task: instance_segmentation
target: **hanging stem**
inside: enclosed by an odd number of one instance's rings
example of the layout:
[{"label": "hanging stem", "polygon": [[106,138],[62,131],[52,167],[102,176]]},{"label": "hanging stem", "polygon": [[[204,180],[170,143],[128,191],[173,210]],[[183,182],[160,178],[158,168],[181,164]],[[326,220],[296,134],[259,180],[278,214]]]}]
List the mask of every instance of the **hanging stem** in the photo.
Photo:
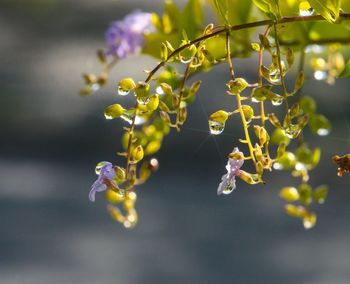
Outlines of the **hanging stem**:
[{"label": "hanging stem", "polygon": [[[245,139],[249,149],[250,155],[250,157],[254,163],[255,164],[254,148],[253,148],[248,130],[249,126],[246,120],[243,110],[241,102],[242,99],[239,93],[236,96],[237,104],[237,108],[240,114],[244,130],[245,135]],[[226,36],[226,57],[227,63],[229,67],[231,76],[233,81],[235,79],[235,75],[231,58],[230,41],[230,33],[231,32],[227,31]]]},{"label": "hanging stem", "polygon": [[177,106],[175,107],[177,108],[176,111],[176,128],[178,132],[180,131],[179,124],[180,108],[181,100],[182,100],[185,88],[185,84],[190,74],[191,62],[189,62],[186,67],[183,80],[182,80],[179,93],[179,101]]},{"label": "hanging stem", "polygon": [[133,138],[133,134],[135,127],[135,123],[138,111],[138,102],[136,102],[135,107],[135,114],[132,120],[131,125],[128,132],[129,136],[128,138],[128,142],[126,154],[126,179],[128,182],[130,166],[131,152],[131,147]]},{"label": "hanging stem", "polygon": [[279,41],[277,31],[277,24],[275,23],[273,24],[275,36],[276,49],[277,53],[278,65],[279,70],[281,79],[281,83],[283,90],[283,95],[286,108],[286,114],[287,122],[290,123],[289,107],[288,100],[288,93],[285,82],[284,77],[282,65],[281,60],[281,54]]},{"label": "hanging stem", "polygon": [[[261,45],[259,52],[259,59],[258,78],[258,85],[261,86],[263,85],[263,81],[262,70],[261,70],[263,63],[263,48]],[[264,105],[264,101],[261,101],[260,104],[260,111],[261,123],[264,128],[265,125],[265,121],[266,119]],[[271,26],[268,26],[264,33],[264,37],[265,37],[269,34]]]}]

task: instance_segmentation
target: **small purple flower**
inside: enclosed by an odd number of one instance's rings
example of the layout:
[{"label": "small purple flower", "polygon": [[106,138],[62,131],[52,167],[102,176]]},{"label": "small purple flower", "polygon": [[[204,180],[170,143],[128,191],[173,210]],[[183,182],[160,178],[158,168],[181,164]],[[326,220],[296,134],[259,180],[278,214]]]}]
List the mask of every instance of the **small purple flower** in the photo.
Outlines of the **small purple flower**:
[{"label": "small purple flower", "polygon": [[111,180],[116,177],[116,175],[113,166],[110,162],[100,162],[96,168],[96,173],[99,175],[97,179],[93,184],[91,188],[89,193],[89,197],[90,201],[94,202],[95,200],[95,196],[96,192],[99,192],[106,191]]},{"label": "small purple flower", "polygon": [[[236,187],[236,182],[235,177],[240,174],[240,169],[245,161],[242,159],[237,160],[229,158],[228,162],[226,166],[227,173],[226,174],[222,176],[222,180],[218,187],[217,192],[218,195],[225,194],[230,194]],[[242,155],[243,157],[243,153],[239,151],[240,150],[236,147],[235,147],[232,153],[237,153]]]},{"label": "small purple flower", "polygon": [[144,34],[150,33],[155,31],[155,27],[153,25],[151,20],[152,16],[150,13],[146,13],[139,11],[135,11],[125,17],[122,21],[117,21],[112,23],[109,27],[105,35],[106,40],[108,47],[107,54],[112,55],[112,54],[116,55],[120,59],[126,58],[130,54],[137,53],[144,45]]}]

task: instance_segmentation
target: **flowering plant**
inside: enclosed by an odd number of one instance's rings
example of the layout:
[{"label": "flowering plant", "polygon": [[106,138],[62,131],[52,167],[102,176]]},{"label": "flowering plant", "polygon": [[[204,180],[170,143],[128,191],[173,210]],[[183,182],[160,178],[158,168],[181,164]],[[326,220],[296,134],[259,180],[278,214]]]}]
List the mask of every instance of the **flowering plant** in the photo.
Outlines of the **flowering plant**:
[{"label": "flowering plant", "polygon": [[[235,106],[225,106],[208,116],[209,133],[219,136],[225,129],[225,122],[233,116],[239,116],[245,136],[235,142],[235,149],[228,154],[227,173],[223,175],[217,190],[218,194],[230,194],[236,187],[236,177],[249,184],[256,185],[263,183],[266,170],[289,170],[294,177],[301,178],[298,186],[287,186],[281,189],[280,196],[287,202],[285,209],[290,216],[300,218],[305,228],[312,228],[316,222],[316,215],[311,209],[311,205],[324,202],[329,189],[324,184],[313,189],[309,183],[309,172],[317,166],[321,157],[321,148],[310,149],[302,134],[307,131],[320,136],[328,135],[331,129],[330,121],[316,110],[316,101],[303,93],[303,86],[307,76],[305,63],[308,59],[315,78],[334,85],[336,79],[350,76],[350,60],[345,64],[343,56],[346,52],[345,44],[350,43],[350,2],[338,0],[248,0],[244,1],[232,0],[189,0],[182,11],[172,1],[166,1],[163,15],[136,11],[111,24],[106,33],[107,50],[97,52],[103,70],[99,75],[83,74],[86,84],[80,93],[84,95],[92,94],[107,83],[109,72],[119,60],[127,60],[129,55],[143,53],[158,58],[161,62],[146,74],[145,80],[136,82],[131,78],[120,79],[116,87],[118,94],[122,96],[133,94],[136,102],[132,108],[126,108],[119,103],[108,106],[104,112],[106,119],[121,119],[129,123],[122,138],[123,150],[117,154],[125,159],[125,164],[113,165],[108,162],[99,163],[96,170],[98,178],[92,186],[89,197],[94,202],[96,192],[104,191],[111,216],[129,228],[137,223],[137,214],[134,207],[136,199],[135,187],[146,181],[158,167],[158,161],[153,157],[161,147],[163,139],[172,128],[180,131],[188,116],[188,107],[195,98],[201,84],[200,80],[187,84],[192,76],[211,69],[214,65],[226,63],[231,78],[227,83],[227,94],[236,100]],[[249,82],[239,70],[235,70],[232,59],[256,55],[257,59],[257,76],[255,82]],[[333,159],[338,164],[338,176],[350,171],[349,155],[341,156],[336,155]],[[217,23],[205,24],[204,6],[217,14]],[[254,166],[255,172],[250,173],[242,169],[245,160]],[[294,87],[289,87],[286,83],[287,77],[294,78]],[[277,113],[276,109],[282,109],[284,114]]]}]

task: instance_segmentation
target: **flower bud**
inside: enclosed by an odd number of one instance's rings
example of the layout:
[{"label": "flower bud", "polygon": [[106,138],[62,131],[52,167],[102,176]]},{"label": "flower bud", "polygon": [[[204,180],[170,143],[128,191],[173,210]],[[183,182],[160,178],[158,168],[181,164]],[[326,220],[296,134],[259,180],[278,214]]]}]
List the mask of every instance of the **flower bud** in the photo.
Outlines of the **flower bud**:
[{"label": "flower bud", "polygon": [[126,79],[122,79],[119,83],[118,86],[118,90],[123,90],[125,92],[129,92],[135,88],[136,86],[136,85],[132,78],[124,78]]},{"label": "flower bud", "polygon": [[225,123],[229,116],[227,112],[222,110],[218,110],[220,111],[217,111],[213,113],[209,116],[209,121],[212,121],[220,123],[225,124]]},{"label": "flower bud", "polygon": [[236,78],[233,80],[229,81],[229,82],[227,85],[229,89],[228,94],[232,95],[236,95],[241,93],[243,90],[247,88],[249,84],[248,84],[244,78]]},{"label": "flower bud", "polygon": [[254,111],[252,107],[248,105],[242,105],[243,112],[246,120],[248,121],[246,122],[250,122],[254,116]]},{"label": "flower bud", "polygon": [[135,93],[137,98],[146,98],[150,96],[150,85],[148,83],[144,82],[138,82],[135,88]]},{"label": "flower bud", "polygon": [[280,197],[289,202],[291,202],[295,201],[299,199],[299,194],[298,190],[294,187],[285,187],[281,189],[279,194],[280,196]]},{"label": "flower bud", "polygon": [[106,119],[113,119],[118,118],[124,114],[125,110],[120,104],[114,104],[109,106],[105,109],[104,114]]},{"label": "flower bud", "polygon": [[143,159],[144,155],[144,151],[142,145],[138,145],[132,152],[132,157],[135,162],[138,162]]}]

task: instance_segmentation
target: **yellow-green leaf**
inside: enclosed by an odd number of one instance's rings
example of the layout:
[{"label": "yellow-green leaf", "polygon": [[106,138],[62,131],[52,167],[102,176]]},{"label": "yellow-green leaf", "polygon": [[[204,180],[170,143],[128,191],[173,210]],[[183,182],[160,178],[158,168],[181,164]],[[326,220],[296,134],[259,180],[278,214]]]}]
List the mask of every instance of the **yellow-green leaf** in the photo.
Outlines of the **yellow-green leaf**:
[{"label": "yellow-green leaf", "polygon": [[299,199],[299,194],[298,190],[294,187],[285,187],[281,189],[280,194],[279,192],[280,197],[289,202],[295,201]]},{"label": "yellow-green leaf", "polygon": [[340,8],[341,4],[341,0],[308,0],[311,6],[315,9],[316,13],[320,14],[323,17],[329,22],[333,23],[337,21],[339,17]]},{"label": "yellow-green leaf", "polygon": [[269,17],[272,19],[276,20],[276,19],[280,18],[279,4],[278,2],[280,1],[276,0],[253,0],[253,2],[255,5],[256,6]]},{"label": "yellow-green leaf", "polygon": [[105,109],[104,114],[106,119],[114,119],[120,117],[125,111],[125,109],[119,104],[114,104],[109,106]]}]

